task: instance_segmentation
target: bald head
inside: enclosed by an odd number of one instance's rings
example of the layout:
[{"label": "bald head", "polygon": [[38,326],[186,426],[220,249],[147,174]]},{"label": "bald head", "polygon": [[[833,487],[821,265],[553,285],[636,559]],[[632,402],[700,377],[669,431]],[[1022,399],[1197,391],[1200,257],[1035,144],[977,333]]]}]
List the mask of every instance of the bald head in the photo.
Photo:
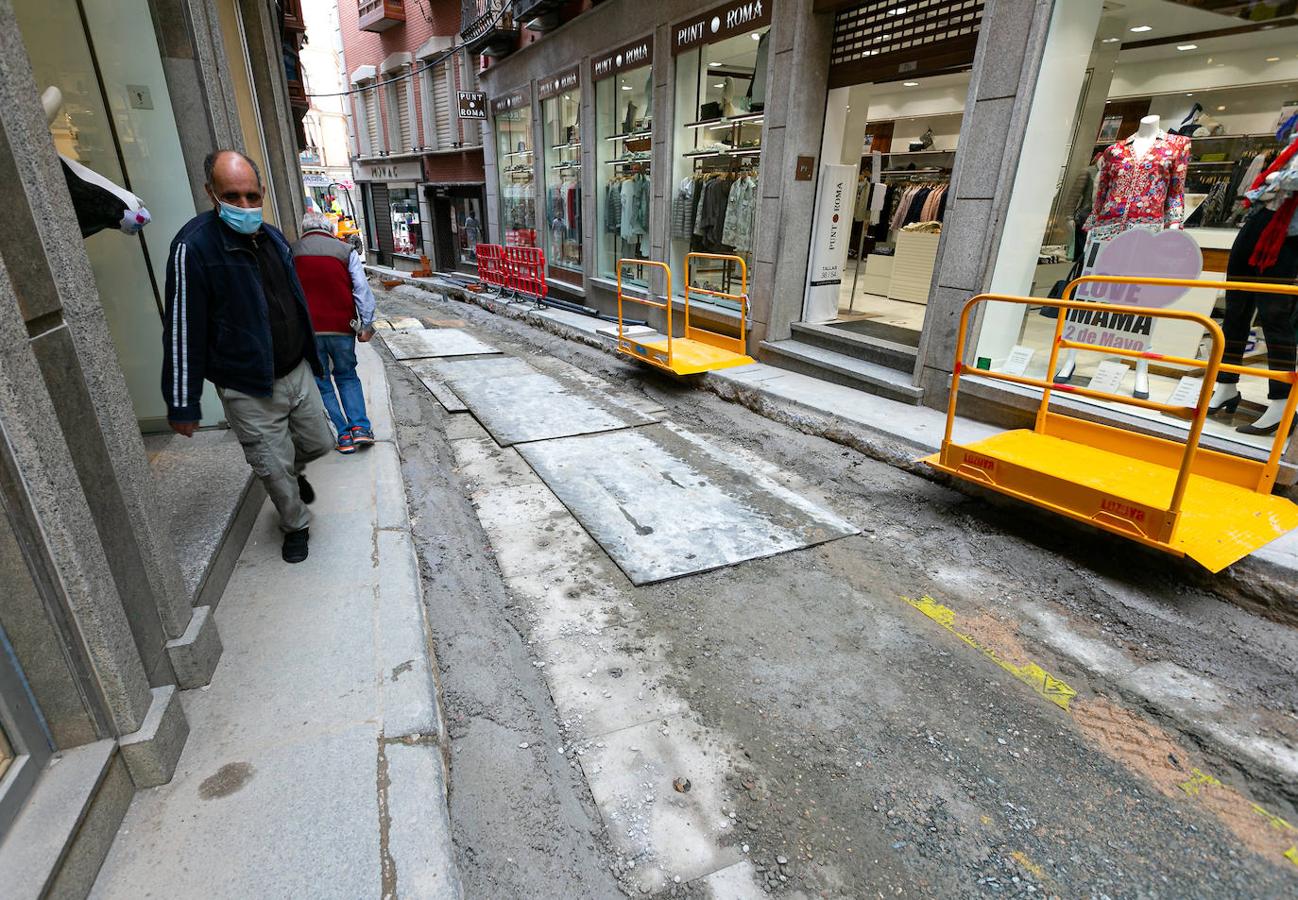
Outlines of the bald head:
[{"label": "bald head", "polygon": [[213,200],[244,208],[258,208],[262,206],[263,188],[259,171],[255,163],[245,155],[233,150],[217,150],[207,156],[204,163],[207,191]]}]

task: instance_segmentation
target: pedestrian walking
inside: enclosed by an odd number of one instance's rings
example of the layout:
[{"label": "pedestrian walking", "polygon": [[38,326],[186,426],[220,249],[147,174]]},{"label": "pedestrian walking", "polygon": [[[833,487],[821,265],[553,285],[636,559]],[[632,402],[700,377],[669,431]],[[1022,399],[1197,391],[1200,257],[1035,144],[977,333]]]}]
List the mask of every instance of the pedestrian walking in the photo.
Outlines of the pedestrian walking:
[{"label": "pedestrian walking", "polygon": [[323,375],[306,300],[294,268],[289,244],[280,231],[262,220],[263,183],[254,161],[235,151],[218,149],[205,159],[206,188],[214,208],[191,219],[172,241],[167,267],[162,386],[172,430],[191,437],[203,416],[200,403],[204,378],[215,385],[229,424],[242,444],[246,459],[261,480],[277,510],[284,535],[282,558],[294,564],[307,559],[310,517],[306,505],[314,500],[314,490],[303,474],[306,463],[325,454],[334,444],[319,391],[312,377]]},{"label": "pedestrian walking", "polygon": [[368,342],[374,333],[375,300],[364,271],[363,262],[350,245],[336,238],[332,221],[318,212],[307,212],[302,221],[302,236],[292,247],[293,262],[306,297],[315,334],[316,348],[325,372],[315,378],[326,410],[336,432],[335,450],[343,454],[353,453],[358,447],[373,444],[374,437],[366,411],[362,384],[356,372],[356,341]]}]

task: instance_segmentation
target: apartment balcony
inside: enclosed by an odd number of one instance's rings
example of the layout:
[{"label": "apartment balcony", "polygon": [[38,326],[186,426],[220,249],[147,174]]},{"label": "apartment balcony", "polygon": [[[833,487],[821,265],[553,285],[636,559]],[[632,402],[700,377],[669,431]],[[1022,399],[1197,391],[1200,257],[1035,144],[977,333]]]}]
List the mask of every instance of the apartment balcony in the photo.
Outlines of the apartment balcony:
[{"label": "apartment balcony", "polygon": [[515,20],[522,23],[531,30],[543,33],[551,30],[561,24],[560,11],[566,4],[568,0],[514,0],[513,9]]},{"label": "apartment balcony", "polygon": [[406,22],[405,4],[400,0],[358,0],[358,26],[361,31],[381,32]]},{"label": "apartment balcony", "polygon": [[462,24],[461,37],[469,54],[499,58],[507,55],[517,48],[519,31],[509,0],[462,0]]}]

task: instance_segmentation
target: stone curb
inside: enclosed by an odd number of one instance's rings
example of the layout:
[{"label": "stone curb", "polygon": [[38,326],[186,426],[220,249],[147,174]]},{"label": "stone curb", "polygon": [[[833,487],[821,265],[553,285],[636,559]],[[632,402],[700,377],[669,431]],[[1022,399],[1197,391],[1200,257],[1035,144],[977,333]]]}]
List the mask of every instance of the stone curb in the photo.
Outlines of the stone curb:
[{"label": "stone curb", "polygon": [[376,349],[374,393],[382,390],[383,404],[373,422],[385,431],[368,452],[374,455],[376,508],[374,554],[380,576],[375,588],[379,643],[376,654],[382,705],[382,734],[380,740],[380,836],[385,887],[393,878],[403,894],[452,900],[464,897],[456,862],[448,811],[449,756],[438,666],[423,594],[419,560],[412,533],[385,363]]}]

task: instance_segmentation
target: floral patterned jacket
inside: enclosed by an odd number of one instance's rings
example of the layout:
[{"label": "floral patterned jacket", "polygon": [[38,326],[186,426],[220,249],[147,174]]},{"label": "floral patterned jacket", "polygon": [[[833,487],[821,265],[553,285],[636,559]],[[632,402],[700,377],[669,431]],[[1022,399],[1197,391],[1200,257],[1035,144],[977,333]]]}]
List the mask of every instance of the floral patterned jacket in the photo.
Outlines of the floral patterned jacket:
[{"label": "floral patterned jacket", "polygon": [[1183,221],[1185,180],[1190,157],[1190,138],[1164,132],[1156,138],[1152,147],[1143,157],[1137,157],[1130,140],[1118,141],[1102,153],[1093,210],[1083,227],[1093,240],[1107,240],[1131,228],[1161,230]]}]

